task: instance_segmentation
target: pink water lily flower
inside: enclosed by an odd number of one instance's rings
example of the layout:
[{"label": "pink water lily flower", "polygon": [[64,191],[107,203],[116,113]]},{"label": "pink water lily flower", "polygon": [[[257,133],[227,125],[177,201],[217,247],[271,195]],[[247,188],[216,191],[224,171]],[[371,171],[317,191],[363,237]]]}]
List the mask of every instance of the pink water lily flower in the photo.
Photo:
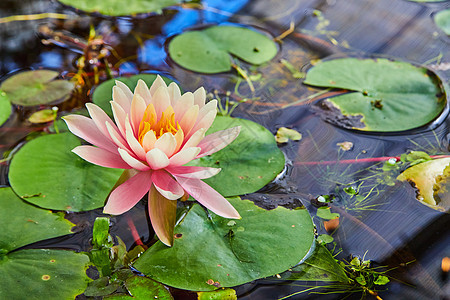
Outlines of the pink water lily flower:
[{"label": "pink water lily flower", "polygon": [[241,216],[226,199],[202,180],[215,175],[221,170],[217,168],[185,166],[189,161],[217,152],[232,142],[239,134],[240,126],[216,132],[205,137],[205,133],[211,125],[217,114],[217,99],[205,103],[206,96],[204,88],[199,88],[193,93],[187,92],[182,95],[178,86],[172,82],[168,87],[159,75],[150,88],[140,79],[133,93],[124,83],[117,81],[113,89],[113,100],[111,104],[115,122],[113,122],[101,108],[91,103],[86,104],[91,118],[79,115],[71,115],[64,117],[70,131],[94,146],[85,145],[76,147],[72,151],[88,162],[104,167],[126,169],[117,186],[111,193],[104,208],[104,213],[119,215],[131,209],[149,191],[148,208],[152,225],[160,240],[167,245],[172,245],[176,211],[176,200],[187,194],[215,213],[223,217],[237,219]]}]

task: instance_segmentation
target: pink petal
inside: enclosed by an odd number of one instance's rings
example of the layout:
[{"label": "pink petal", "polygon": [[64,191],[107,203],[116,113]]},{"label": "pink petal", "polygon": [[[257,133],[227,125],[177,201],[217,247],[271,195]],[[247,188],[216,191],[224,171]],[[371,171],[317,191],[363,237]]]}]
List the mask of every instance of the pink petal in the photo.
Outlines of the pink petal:
[{"label": "pink petal", "polygon": [[131,167],[140,171],[146,171],[150,170],[150,167],[144,164],[138,160],[132,157],[128,152],[124,150],[119,148],[118,151],[122,159]]},{"label": "pink petal", "polygon": [[149,165],[153,170],[157,170],[165,167],[168,166],[170,161],[164,152],[157,148],[155,148],[147,152],[146,157],[147,162]]},{"label": "pink petal", "polygon": [[116,148],[121,148],[131,152],[130,148],[127,143],[124,139],[121,134],[120,134],[116,131],[112,127],[109,123],[106,123],[106,127],[110,135],[112,141],[116,144]]},{"label": "pink petal", "polygon": [[183,146],[183,148],[196,147],[205,136],[206,129],[202,128],[201,128],[195,132]]},{"label": "pink petal", "polygon": [[124,162],[118,154],[115,154],[103,149],[91,146],[79,146],[71,150],[83,159],[91,163],[104,167],[111,168],[128,169],[131,167]]},{"label": "pink petal", "polygon": [[173,175],[180,177],[186,178],[201,179],[206,179],[214,176],[220,172],[222,170],[219,168],[202,167],[194,166],[175,166],[173,167],[168,167],[164,170],[166,170]]},{"label": "pink petal", "polygon": [[161,118],[162,114],[170,104],[170,100],[168,92],[166,87],[159,87],[152,96],[152,102],[154,106],[156,113],[157,119]]},{"label": "pink petal", "polygon": [[151,172],[141,172],[132,177],[112,191],[104,208],[103,212],[107,214],[119,215],[129,210],[147,193],[150,188],[152,184],[151,179]]},{"label": "pink petal", "polygon": [[216,116],[217,112],[216,110],[210,110],[201,120],[199,116],[197,123],[193,126],[192,131],[187,135],[187,139],[188,138],[195,132],[201,128],[203,128],[207,130],[212,124]]},{"label": "pink petal", "polygon": [[168,90],[169,96],[171,100],[171,105],[174,106],[175,104],[181,96],[181,92],[179,87],[178,86],[175,82],[171,82],[168,87]]},{"label": "pink petal", "polygon": [[106,123],[109,123],[112,128],[116,131],[118,132],[118,128],[117,127],[112,121],[109,117],[101,108],[96,105],[92,103],[87,103],[86,106],[91,117],[94,122],[101,133],[107,137],[109,137],[109,135],[108,131],[106,127]]},{"label": "pink petal", "polygon": [[113,153],[117,153],[117,146],[108,138],[102,134],[95,124],[94,121],[87,117],[79,115],[68,115],[63,118],[67,125],[70,131],[77,136],[81,138],[94,145],[107,150]]},{"label": "pink petal", "polygon": [[130,124],[128,121],[128,117],[127,115],[125,124],[126,126],[126,141],[128,145],[129,145],[131,149],[137,157],[138,158],[145,161],[145,157],[146,153],[143,148],[134,135]]},{"label": "pink petal", "polygon": [[159,149],[165,153],[167,157],[170,157],[174,152],[176,148],[177,144],[177,142],[175,138],[172,133],[167,132],[157,139],[154,145],[154,148],[158,148]]},{"label": "pink petal", "polygon": [[206,96],[206,92],[204,88],[203,87],[199,87],[193,94],[194,94],[194,104],[198,105],[200,109],[201,108],[205,105]]},{"label": "pink petal", "polygon": [[181,120],[184,115],[187,111],[188,109],[194,105],[194,97],[192,93],[188,92],[184,94],[177,100],[177,101],[173,107],[174,109],[175,116],[175,120],[177,121]]},{"label": "pink petal", "polygon": [[136,94],[135,94],[132,101],[130,111],[130,119],[133,130],[134,135],[136,136],[138,135],[139,127],[141,121],[144,115],[145,110],[147,106],[144,100],[140,95]]},{"label": "pink petal", "polygon": [[149,90],[151,95],[153,96],[157,90],[158,88],[162,87],[166,88],[167,86],[164,81],[161,77],[162,76],[157,75],[157,77],[152,84]]},{"label": "pink petal", "polygon": [[210,155],[224,148],[232,142],[238,136],[240,132],[241,126],[235,127],[219,131],[206,136],[197,146],[202,148],[201,153],[195,158],[199,158],[208,155]]},{"label": "pink petal", "polygon": [[202,181],[203,180],[195,179],[183,178],[178,176],[174,176],[183,189],[187,191],[193,198],[216,214],[226,218],[237,219],[241,218],[239,214],[233,206],[221,195],[207,184]]},{"label": "pink petal", "polygon": [[180,127],[182,128],[185,135],[188,135],[191,130],[194,126],[198,116],[199,109],[197,105],[194,105],[189,108],[178,123],[179,123]]},{"label": "pink petal", "polygon": [[136,94],[142,97],[146,105],[146,106],[150,104],[151,100],[152,97],[148,88],[145,82],[141,79],[139,79],[135,88],[134,92],[135,96]]},{"label": "pink petal", "polygon": [[176,221],[176,215],[177,201],[172,201],[168,200],[161,195],[156,189],[153,184],[149,192],[148,202],[148,206],[149,214],[152,226],[156,234],[162,243],[168,246],[172,246],[174,237],[174,228]]},{"label": "pink petal", "polygon": [[113,114],[115,122],[122,136],[125,136],[126,134],[125,122],[127,114],[125,112],[121,106],[117,103],[113,101],[110,101]]},{"label": "pink petal", "polygon": [[191,148],[187,148],[180,151],[174,155],[169,159],[170,165],[171,166],[180,166],[185,164],[189,162],[195,158],[198,155],[201,150],[201,148],[197,147],[189,147]]},{"label": "pink petal", "polygon": [[[124,111],[128,114],[130,110],[131,104],[132,99],[133,95],[127,95],[122,88],[117,85],[113,87],[112,97],[114,102],[121,106]],[[119,84],[124,84],[116,80],[116,84],[121,83]]]},{"label": "pink petal", "polygon": [[164,170],[157,170],[152,173],[152,181],[154,185],[161,195],[170,200],[176,200],[180,198],[184,195],[184,191],[182,187],[178,183],[178,182],[174,180],[170,174]]}]

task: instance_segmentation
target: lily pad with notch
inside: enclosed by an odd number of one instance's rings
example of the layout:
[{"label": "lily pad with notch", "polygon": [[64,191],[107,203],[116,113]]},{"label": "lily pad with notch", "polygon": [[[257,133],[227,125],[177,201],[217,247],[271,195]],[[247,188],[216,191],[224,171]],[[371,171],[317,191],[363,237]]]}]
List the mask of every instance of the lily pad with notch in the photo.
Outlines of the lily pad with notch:
[{"label": "lily pad with notch", "polygon": [[56,210],[71,211],[86,211],[102,207],[109,193],[119,178],[123,170],[119,169],[111,169],[97,166],[83,160],[70,151],[75,147],[81,145],[80,140],[70,133],[64,133],[41,136],[25,144],[13,157],[10,168],[9,179],[13,190],[24,200],[40,207]]},{"label": "lily pad with notch", "polygon": [[256,206],[253,202],[236,197],[227,199],[238,210],[243,219],[230,220],[206,211],[198,204],[194,204],[182,220],[175,228],[175,238],[173,247],[169,248],[159,241],[142,254],[134,264],[135,268],[157,281],[176,288],[201,291],[215,290],[219,287],[229,287],[238,285],[261,278],[274,275],[284,271],[296,265],[307,255],[314,241],[314,227],[308,211],[304,208],[300,208],[291,210],[281,207],[268,211]]},{"label": "lily pad with notch", "polygon": [[62,102],[68,99],[74,87],[74,83],[67,80],[59,79],[55,79],[59,74],[58,72],[47,70],[33,70],[18,73],[5,80],[0,86],[0,91],[4,91],[13,105],[14,104],[24,106],[33,106],[47,104],[54,104]]},{"label": "lily pad with notch", "polygon": [[213,26],[203,30],[189,31],[175,37],[169,42],[168,50],[171,58],[179,65],[189,70],[202,73],[217,73],[230,71],[233,65],[231,55],[235,56],[251,64],[258,65],[270,61],[277,53],[277,47],[273,40],[266,36],[253,30],[246,28],[234,26]]},{"label": "lily pad with notch", "polygon": [[341,127],[365,131],[386,132],[392,132],[410,130],[427,124],[438,118],[445,108],[447,101],[447,95],[443,84],[437,75],[423,67],[418,67],[408,63],[383,59],[370,59],[345,58],[321,62],[309,70],[304,83],[315,86],[349,90],[351,92],[324,100],[319,110],[326,120]]},{"label": "lily pad with notch", "polygon": [[123,0],[57,0],[66,5],[71,6],[82,11],[92,13],[98,13],[110,16],[122,16],[133,15],[143,13],[149,13],[154,12],[159,13],[163,10],[161,9],[181,3],[183,1],[177,0],[131,0],[127,1],[125,6]]}]

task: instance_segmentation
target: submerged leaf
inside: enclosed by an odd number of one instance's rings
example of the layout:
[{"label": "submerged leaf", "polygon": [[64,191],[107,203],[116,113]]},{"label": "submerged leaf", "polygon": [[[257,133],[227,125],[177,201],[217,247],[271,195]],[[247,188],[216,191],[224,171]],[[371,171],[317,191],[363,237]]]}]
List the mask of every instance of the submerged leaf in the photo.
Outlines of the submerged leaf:
[{"label": "submerged leaf", "polygon": [[238,210],[242,218],[230,225],[229,220],[207,212],[199,205],[195,204],[175,229],[175,234],[180,237],[174,240],[174,245],[170,249],[159,241],[151,247],[134,262],[134,267],[148,276],[167,285],[183,289],[203,291],[215,290],[219,287],[231,287],[257,279],[277,274],[297,264],[308,252],[314,240],[313,225],[310,217],[306,209],[289,210],[282,207],[267,211],[254,205],[251,201],[235,198],[227,199]]},{"label": "submerged leaf", "polygon": [[295,130],[284,127],[280,127],[277,132],[275,138],[278,144],[279,143],[286,143],[290,140],[297,141],[301,140],[302,136],[302,134]]},{"label": "submerged leaf", "polygon": [[346,274],[344,268],[337,263],[328,249],[324,246],[316,242],[313,253],[304,262],[293,268],[288,272],[281,275],[283,280],[317,281],[349,283],[349,279]]},{"label": "submerged leaf", "polygon": [[100,167],[85,161],[70,151],[81,144],[78,138],[70,133],[63,133],[38,137],[24,145],[13,157],[10,168],[9,179],[13,190],[26,201],[41,207],[56,210],[84,211],[102,207],[110,191],[122,173],[122,169],[111,169]]},{"label": "submerged leaf", "polygon": [[344,89],[354,91],[328,99],[323,102],[320,111],[326,120],[343,127],[367,131],[377,131],[384,132],[401,131],[416,128],[430,123],[440,115],[446,104],[446,93],[438,77],[426,68],[418,67],[408,63],[392,61],[385,59],[367,59],[346,58],[320,62],[310,70],[306,75],[305,83],[314,86]]},{"label": "submerged leaf", "polygon": [[59,74],[58,72],[47,70],[35,70],[33,71],[27,71],[18,73],[10,77],[0,85],[0,90],[6,93],[12,103],[17,105],[26,106],[32,106],[60,102],[66,100],[70,95],[74,87],[73,83],[67,80],[54,80]]},{"label": "submerged leaf", "polygon": [[435,185],[439,177],[442,182],[444,180],[440,177],[447,177],[450,172],[450,157],[443,158],[426,161],[415,165],[407,169],[397,177],[397,179],[403,181],[407,180],[413,182],[418,190],[419,194],[419,201],[432,207],[438,209],[448,209],[448,207],[442,207],[441,203],[437,202],[434,196]]},{"label": "submerged leaf", "polygon": [[277,48],[274,42],[266,36],[250,29],[236,26],[213,26],[200,31],[189,31],[177,36],[171,40],[168,51],[171,57],[176,63],[185,68],[196,72],[207,73],[217,73],[230,71],[232,67],[232,62],[229,54],[233,55],[251,64],[259,65],[272,59],[277,54]]}]

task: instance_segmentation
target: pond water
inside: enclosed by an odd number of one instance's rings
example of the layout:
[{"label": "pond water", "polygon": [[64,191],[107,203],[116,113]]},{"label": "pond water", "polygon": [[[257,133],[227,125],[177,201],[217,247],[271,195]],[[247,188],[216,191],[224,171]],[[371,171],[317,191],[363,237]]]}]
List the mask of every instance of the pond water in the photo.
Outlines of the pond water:
[{"label": "pond water", "polygon": [[[84,52],[82,40],[88,38],[91,24],[102,38],[114,51],[109,57],[115,77],[148,72],[164,74],[175,79],[185,90],[193,90],[202,85],[224,101],[228,98],[236,102],[246,99],[233,111],[233,116],[253,120],[274,133],[282,126],[302,132],[302,140],[279,145],[288,161],[284,175],[258,192],[243,197],[267,208],[283,205],[290,207],[303,203],[314,216],[316,209],[311,200],[321,195],[336,195],[336,200],[331,205],[333,211],[340,214],[339,227],[328,232],[342,251],[338,257],[360,256],[393,270],[390,274],[393,279],[379,295],[382,299],[449,299],[450,282],[441,269],[441,260],[450,254],[450,216],[421,204],[416,199],[416,190],[407,183],[394,182],[391,174],[380,170],[384,161],[412,150],[423,151],[431,155],[448,154],[450,120],[444,115],[432,124],[406,132],[389,134],[365,133],[341,128],[324,121],[317,112],[319,98],[307,97],[319,91],[302,84],[303,79],[295,78],[281,61],[286,60],[300,71],[307,71],[313,61],[327,57],[386,57],[426,65],[436,71],[443,81],[447,83],[450,72],[448,67],[450,38],[436,27],[432,18],[433,13],[449,7],[448,2],[424,4],[400,0],[327,0],[278,1],[260,0],[202,1],[203,9],[187,5],[166,10],[160,15],[141,15],[136,18],[124,17],[114,18],[83,14],[53,1],[29,1],[1,0],[0,17],[51,12],[69,14],[68,20],[49,19],[0,23],[0,81],[20,70],[45,68],[57,70],[68,79],[77,73],[76,59]],[[256,68],[241,62],[253,81],[254,90],[235,72],[208,75],[191,72],[176,65],[166,54],[168,39],[184,30],[218,23],[251,25],[274,37],[283,35],[293,23],[295,30],[283,39],[277,56],[262,67]],[[81,213],[68,213],[67,218],[77,224],[75,234],[34,244],[29,248],[66,248],[84,252],[89,248],[93,222],[102,209]],[[154,233],[148,224],[145,204],[141,202],[135,208],[121,216],[112,217],[111,234],[119,236],[130,249],[135,243],[129,224],[134,224],[141,240],[146,244],[151,242]],[[286,282],[273,278],[259,280],[236,288],[239,299],[278,299],[304,289],[305,282]],[[45,126],[28,125],[26,119],[35,108],[15,107],[14,113],[0,131],[0,151],[4,153],[20,145],[29,134],[43,130]],[[75,97],[59,105],[60,111],[68,111],[90,101],[89,95],[96,84],[87,82]],[[342,299],[346,294],[319,295],[303,293],[295,295],[292,299]],[[341,187],[350,183],[364,196],[364,201],[357,202],[342,191]],[[1,164],[1,184],[7,185],[8,162]],[[179,291],[173,294],[178,299],[196,299],[196,294]],[[321,220],[313,217],[319,234],[328,233]],[[346,152],[337,143],[351,142],[354,146]],[[88,65],[84,70],[92,80],[96,69]],[[68,39],[55,40],[55,34],[61,33]],[[100,72],[100,81],[106,80],[105,74]],[[349,297],[361,298],[360,293]]]}]

